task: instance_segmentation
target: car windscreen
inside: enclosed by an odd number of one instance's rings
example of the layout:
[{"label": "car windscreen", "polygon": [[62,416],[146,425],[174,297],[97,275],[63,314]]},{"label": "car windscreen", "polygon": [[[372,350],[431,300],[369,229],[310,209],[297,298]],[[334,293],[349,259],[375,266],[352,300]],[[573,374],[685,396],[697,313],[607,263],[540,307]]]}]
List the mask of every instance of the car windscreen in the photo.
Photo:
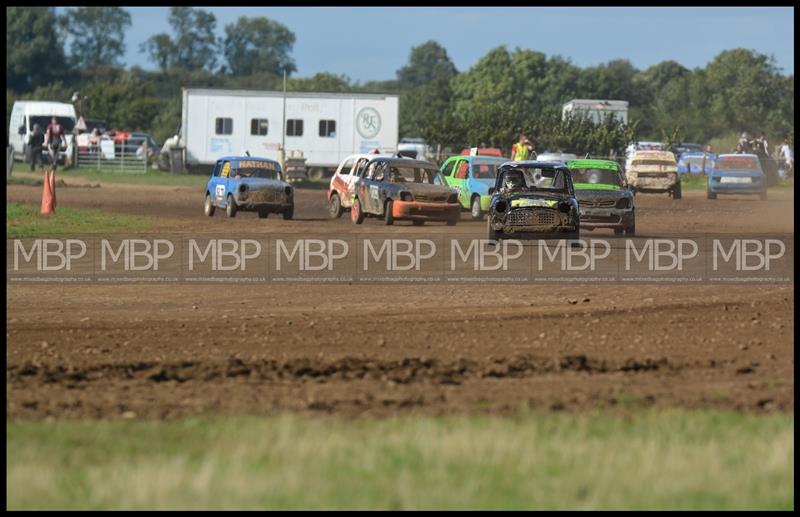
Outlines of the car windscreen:
[{"label": "car windscreen", "polygon": [[623,185],[619,172],[614,170],[606,169],[587,168],[585,169],[571,169],[572,178],[576,189],[581,184],[613,185],[621,188]]},{"label": "car windscreen", "polygon": [[441,182],[436,181],[439,174],[438,169],[429,168],[402,166],[389,166],[389,181],[395,183],[425,183],[432,184]]},{"label": "car windscreen", "polygon": [[549,168],[527,167],[517,167],[515,168],[506,170],[503,174],[501,188],[508,190],[541,190],[559,192],[567,192],[566,184],[563,171],[559,169]]},{"label": "car windscreen", "polygon": [[720,170],[731,170],[754,169],[758,169],[760,168],[758,160],[753,157],[748,157],[740,156],[738,157],[724,157],[717,160],[715,164],[715,169]]},{"label": "car windscreen", "polygon": [[[30,128],[33,128],[33,124],[38,124],[41,128],[44,132],[51,123],[52,116],[30,116]],[[76,121],[70,117],[62,117],[60,116],[56,118],[66,132],[71,132],[74,128]]]},{"label": "car windscreen", "polygon": [[233,172],[233,178],[259,178],[264,179],[279,180],[280,178],[279,172],[275,170],[271,170],[263,168],[247,167],[240,167]]},{"label": "car windscreen", "polygon": [[474,159],[472,165],[473,177],[476,179],[486,179],[495,180],[498,166],[508,160],[504,159],[493,159],[482,158],[478,159]]}]

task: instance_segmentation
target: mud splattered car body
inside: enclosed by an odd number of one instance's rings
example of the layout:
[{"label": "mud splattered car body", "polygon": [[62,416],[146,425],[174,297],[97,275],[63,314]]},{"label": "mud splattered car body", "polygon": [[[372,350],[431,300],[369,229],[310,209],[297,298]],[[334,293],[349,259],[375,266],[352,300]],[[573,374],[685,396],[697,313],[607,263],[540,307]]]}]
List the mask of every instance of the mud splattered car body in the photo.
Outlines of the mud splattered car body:
[{"label": "mud splattered car body", "polygon": [[628,235],[635,235],[635,217],[634,196],[626,184],[618,162],[607,160],[584,159],[568,161],[566,165],[570,170],[576,197],[579,203],[581,227],[584,229],[607,228],[613,229],[615,234],[619,235],[624,232]]},{"label": "mud splattered car body", "polygon": [[375,158],[360,173],[355,185],[350,219],[356,224],[361,224],[366,216],[382,217],[386,225],[391,225],[396,220],[410,220],[416,225],[422,225],[426,221],[443,221],[454,226],[460,217],[460,208],[457,191],[445,185],[444,181],[435,164],[425,161],[402,158]]},{"label": "mud splattered car body", "polygon": [[491,189],[492,197],[487,218],[488,236],[492,240],[513,235],[517,237],[532,234],[539,238],[559,237],[573,239],[578,239],[580,230],[579,207],[575,194],[570,171],[565,165],[558,163],[533,161],[505,162],[498,168],[495,186]]},{"label": "mud splattered car body", "polygon": [[216,208],[224,209],[229,217],[234,217],[238,211],[256,211],[260,218],[266,218],[271,213],[281,213],[284,219],[292,219],[294,209],[293,188],[285,182],[279,163],[265,158],[228,156],[216,161],[206,188],[205,197],[205,214],[212,217]]},{"label": "mud splattered car body", "polygon": [[347,210],[351,208],[354,195],[354,185],[359,176],[360,171],[364,169],[371,160],[377,157],[388,157],[391,155],[379,154],[355,154],[347,157],[342,161],[331,178],[327,195],[329,216],[332,218],[338,218]]},{"label": "mud splattered car body", "polygon": [[634,153],[626,170],[627,183],[637,192],[667,193],[675,199],[680,199],[682,195],[680,178],[677,169],[677,164],[674,154],[668,151],[641,150]]}]

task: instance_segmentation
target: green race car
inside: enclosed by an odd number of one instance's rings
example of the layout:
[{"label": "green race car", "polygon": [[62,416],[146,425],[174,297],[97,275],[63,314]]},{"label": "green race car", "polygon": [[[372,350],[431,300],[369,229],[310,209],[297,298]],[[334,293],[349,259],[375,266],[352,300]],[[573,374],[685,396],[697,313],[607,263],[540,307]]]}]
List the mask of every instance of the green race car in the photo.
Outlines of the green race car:
[{"label": "green race car", "polygon": [[569,161],[565,163],[572,173],[576,198],[579,202],[581,227],[587,230],[591,230],[595,228],[609,228],[614,230],[615,235],[635,235],[635,217],[634,196],[627,184],[618,163],[609,160],[582,159]]}]

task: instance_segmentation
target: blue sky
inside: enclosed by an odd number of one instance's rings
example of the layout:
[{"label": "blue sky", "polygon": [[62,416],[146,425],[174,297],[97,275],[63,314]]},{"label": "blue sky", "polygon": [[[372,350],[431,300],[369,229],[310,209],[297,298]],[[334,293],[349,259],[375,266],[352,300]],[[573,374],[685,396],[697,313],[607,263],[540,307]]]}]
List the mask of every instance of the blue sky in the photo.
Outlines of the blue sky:
[{"label": "blue sky", "polygon": [[[639,69],[671,58],[690,68],[703,66],[722,50],[742,47],[773,55],[785,74],[794,73],[794,9],[786,7],[756,8],[696,8],[688,7],[630,8],[549,8],[408,7],[378,8],[307,7],[295,8],[269,7],[203,7],[217,16],[219,34],[224,35],[224,26],[242,16],[264,16],[282,23],[295,33],[297,39],[292,53],[298,68],[297,76],[304,77],[323,71],[346,75],[360,81],[394,79],[396,70],[406,63],[412,46],[434,39],[445,47],[459,71],[468,69],[492,48],[502,45],[525,48],[566,57],[580,67],[595,65],[617,58],[627,58]],[[167,7],[130,7],[132,25],[126,35],[127,52],[124,59],[126,66],[137,65],[149,69],[154,67],[139,50],[139,44],[158,32],[170,32]]]}]

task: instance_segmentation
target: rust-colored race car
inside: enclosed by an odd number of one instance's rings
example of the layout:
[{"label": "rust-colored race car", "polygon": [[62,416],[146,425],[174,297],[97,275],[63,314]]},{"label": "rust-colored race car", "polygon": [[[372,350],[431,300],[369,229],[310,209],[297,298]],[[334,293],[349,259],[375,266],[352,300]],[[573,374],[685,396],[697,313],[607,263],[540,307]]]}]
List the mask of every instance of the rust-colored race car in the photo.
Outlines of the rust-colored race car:
[{"label": "rust-colored race car", "polygon": [[355,184],[351,213],[351,219],[356,224],[361,224],[367,216],[382,217],[386,225],[391,225],[396,220],[411,220],[414,225],[422,225],[427,221],[442,221],[454,226],[460,217],[460,208],[457,191],[447,186],[435,165],[429,162],[404,158],[374,158],[365,168],[361,170]]}]

